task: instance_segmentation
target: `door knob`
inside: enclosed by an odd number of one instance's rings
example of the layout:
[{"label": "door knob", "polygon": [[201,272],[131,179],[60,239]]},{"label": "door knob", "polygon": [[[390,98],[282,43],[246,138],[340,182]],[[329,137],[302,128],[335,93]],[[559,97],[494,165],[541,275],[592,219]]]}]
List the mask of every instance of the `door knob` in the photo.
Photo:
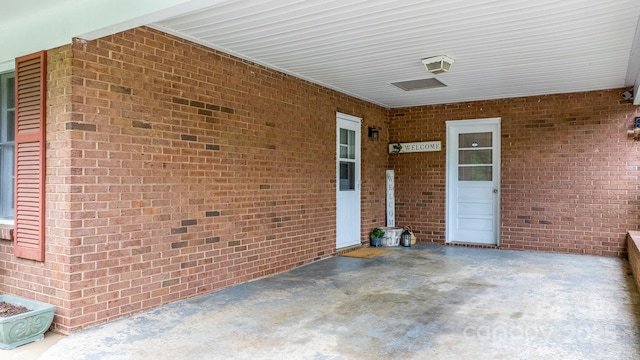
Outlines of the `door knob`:
[{"label": "door knob", "polygon": [[498,189],[494,189],[493,192],[494,193],[498,193]]}]

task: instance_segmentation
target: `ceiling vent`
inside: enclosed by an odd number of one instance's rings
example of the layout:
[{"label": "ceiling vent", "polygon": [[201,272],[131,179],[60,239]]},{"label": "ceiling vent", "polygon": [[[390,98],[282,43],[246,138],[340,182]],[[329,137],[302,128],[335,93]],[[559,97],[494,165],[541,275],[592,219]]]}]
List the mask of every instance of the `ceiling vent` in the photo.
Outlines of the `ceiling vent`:
[{"label": "ceiling vent", "polygon": [[446,85],[440,81],[434,78],[428,78],[424,79],[412,80],[407,81],[391,83],[393,85],[405,91],[421,90],[426,89],[437,88],[442,87],[446,87]]},{"label": "ceiling vent", "polygon": [[443,73],[448,72],[454,60],[450,57],[443,55],[438,56],[422,59],[422,62],[425,66],[428,72],[434,74],[439,74]]}]

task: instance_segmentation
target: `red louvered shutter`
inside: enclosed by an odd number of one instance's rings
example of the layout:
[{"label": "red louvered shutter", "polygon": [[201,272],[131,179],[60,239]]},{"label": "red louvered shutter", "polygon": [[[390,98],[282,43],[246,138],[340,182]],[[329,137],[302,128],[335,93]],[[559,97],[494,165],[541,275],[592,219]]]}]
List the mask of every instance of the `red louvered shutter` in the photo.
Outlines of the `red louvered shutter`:
[{"label": "red louvered shutter", "polygon": [[45,159],[46,71],[46,50],[16,59],[15,76],[16,89],[15,100],[15,194],[14,242],[14,254],[18,257],[40,261],[44,261],[45,246],[44,211]]}]

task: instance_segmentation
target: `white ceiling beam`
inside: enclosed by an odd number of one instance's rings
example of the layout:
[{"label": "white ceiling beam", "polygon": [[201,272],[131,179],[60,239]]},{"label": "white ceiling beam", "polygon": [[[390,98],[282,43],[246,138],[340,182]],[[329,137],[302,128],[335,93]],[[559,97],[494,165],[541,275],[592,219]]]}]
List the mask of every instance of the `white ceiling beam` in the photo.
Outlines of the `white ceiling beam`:
[{"label": "white ceiling beam", "polygon": [[90,40],[139,26],[166,19],[172,16],[184,14],[206,6],[214,5],[225,0],[105,0],[61,1],[52,6],[50,0],[42,0],[42,7],[33,7],[33,1],[27,3],[21,8],[17,5],[18,10],[14,20],[0,24],[0,43],[2,47],[0,54],[0,72],[13,69],[16,57],[42,50],[46,50],[71,43],[73,37],[79,37]]}]

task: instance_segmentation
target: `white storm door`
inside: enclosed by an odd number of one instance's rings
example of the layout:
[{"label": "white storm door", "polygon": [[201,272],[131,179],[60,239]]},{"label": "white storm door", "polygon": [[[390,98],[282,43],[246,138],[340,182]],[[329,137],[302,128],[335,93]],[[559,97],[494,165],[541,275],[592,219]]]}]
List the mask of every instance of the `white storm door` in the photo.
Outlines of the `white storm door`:
[{"label": "white storm door", "polygon": [[500,217],[499,213],[500,197],[500,118],[453,121],[447,121],[447,207],[446,242],[498,245],[499,241]]},{"label": "white storm door", "polygon": [[361,223],[360,216],[361,212],[360,203],[361,196],[360,191],[360,163],[361,119],[349,115],[338,113],[336,139],[337,146],[336,167],[337,178],[336,197],[336,248],[340,248],[360,244],[361,240]]}]

